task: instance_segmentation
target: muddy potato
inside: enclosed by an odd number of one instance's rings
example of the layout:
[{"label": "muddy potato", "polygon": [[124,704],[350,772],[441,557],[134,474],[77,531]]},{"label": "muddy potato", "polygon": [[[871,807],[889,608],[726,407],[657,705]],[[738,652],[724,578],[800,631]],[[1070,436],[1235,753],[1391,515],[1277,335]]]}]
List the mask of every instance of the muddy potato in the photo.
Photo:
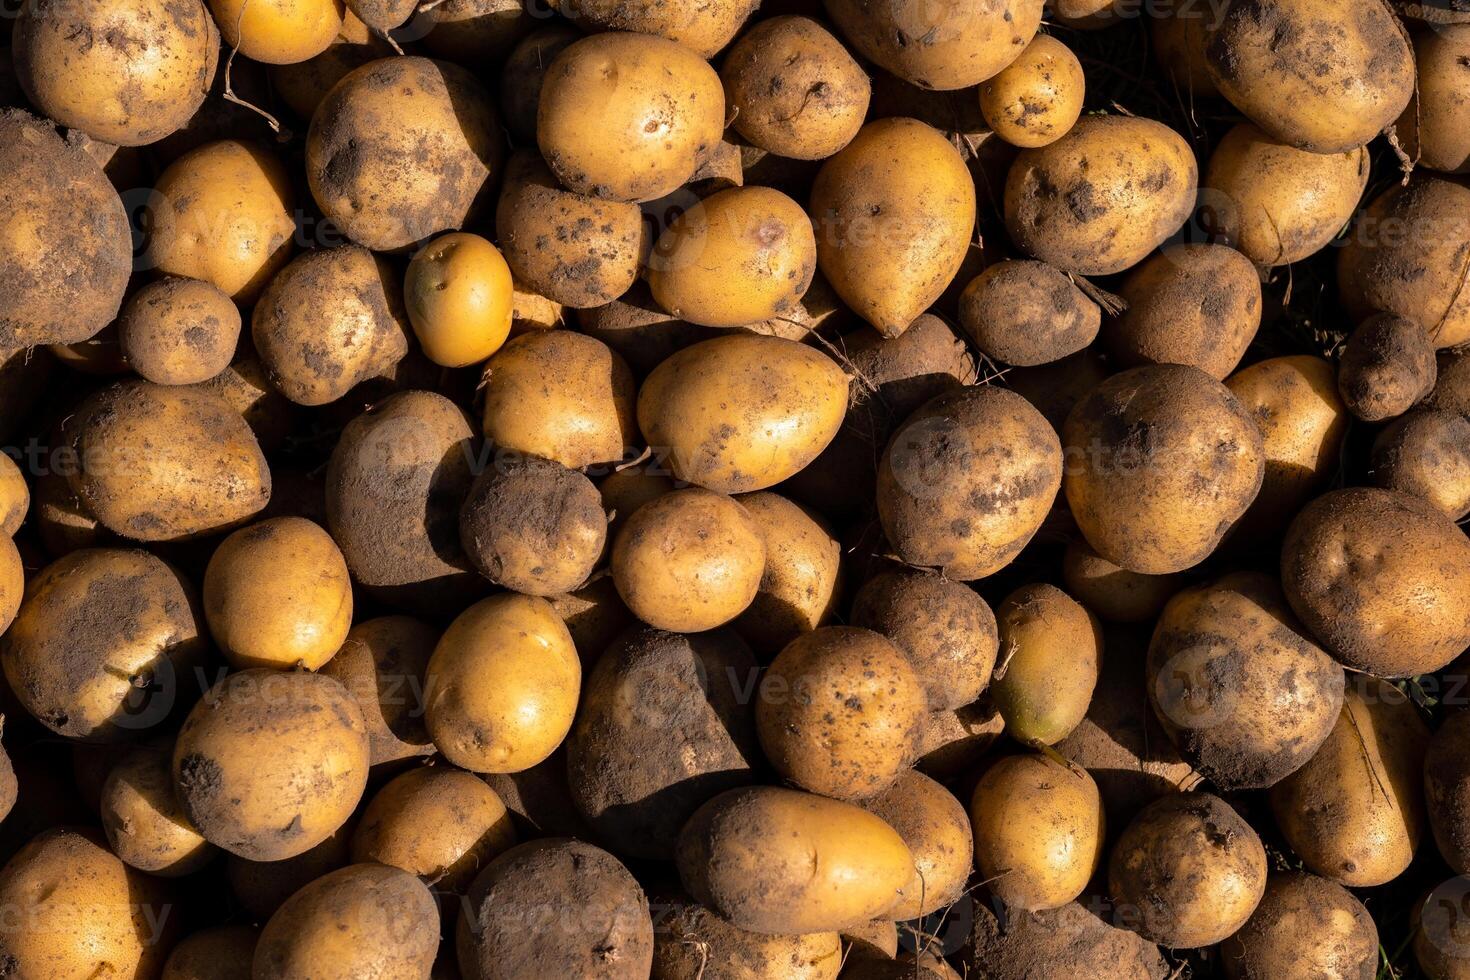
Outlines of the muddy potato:
[{"label": "muddy potato", "polygon": [[536,137],[552,173],[572,192],[611,200],[638,203],[657,200],[682,186],[720,143],[725,121],[724,96],[718,75],[696,52],[664,38],[615,31],[581,39],[563,49],[546,72],[539,100]]},{"label": "muddy potato", "polygon": [[816,228],[817,257],[822,272],[846,305],[886,336],[897,336],[941,296],[959,271],[971,245],[976,213],[975,183],[958,152],[939,131],[915,119],[880,119],[863,127],[852,141],[823,165],[812,186],[809,209]]},{"label": "muddy potato", "polygon": [[653,0],[582,0],[575,4],[563,5],[562,10],[580,25],[596,31],[626,31],[668,38],[696,52],[703,58],[711,58],[727,44],[758,5],[758,0],[717,0],[703,4],[671,3]]},{"label": "muddy potato", "polygon": [[1376,976],[1379,959],[1379,936],[1377,927],[1363,903],[1341,886],[1305,872],[1294,871],[1271,874],[1261,902],[1247,923],[1221,946],[1221,962],[1230,980],[1308,980],[1325,977],[1361,980]]},{"label": "muddy potato", "polygon": [[31,494],[24,475],[13,457],[5,453],[0,453],[0,533],[13,537],[25,522],[31,503]]},{"label": "muddy potato", "polygon": [[757,729],[765,754],[779,774],[804,789],[839,799],[862,800],[884,792],[915,761],[928,709],[922,677],[899,648],[878,633],[854,627],[824,627],[797,638],[776,657],[762,677],[755,708]]},{"label": "muddy potato", "polygon": [[1370,465],[1373,484],[1386,489],[1403,491],[1423,498],[1457,522],[1470,512],[1470,420],[1462,415],[1417,407],[1381,429],[1373,444]]},{"label": "muddy potato", "polygon": [[1037,35],[1013,61],[996,75],[982,83],[979,89],[980,106],[987,122],[1001,138],[1018,147],[1040,147],[1055,141],[1071,129],[1081,114],[1085,90],[1085,79],[1080,62],[1067,46],[1050,35]]},{"label": "muddy potato", "polygon": [[384,616],[362,622],[353,627],[341,647],[319,672],[340,682],[357,701],[366,722],[370,749],[370,761],[373,766],[432,753],[434,749],[423,720],[425,673],[439,633],[426,623],[408,616]]},{"label": "muddy potato", "polygon": [[635,409],[636,385],[624,359],[598,340],[568,330],[527,333],[506,343],[484,366],[483,434],[496,447],[552,460],[572,469],[622,461],[638,443]]},{"label": "muddy potato", "polygon": [[1341,355],[1338,370],[1338,389],[1344,404],[1354,416],[1364,421],[1375,422],[1399,416],[1428,395],[1435,388],[1436,364],[1433,340],[1429,334],[1414,320],[1391,314],[1378,314],[1362,322],[1348,338]]},{"label": "muddy potato", "polygon": [[1470,347],[1439,351],[1437,358],[1437,377],[1435,389],[1423,402],[1423,407],[1470,416]]},{"label": "muddy potato", "polygon": [[750,932],[734,926],[700,904],[681,895],[658,897],[652,902],[656,918],[652,975],[654,980],[835,980],[845,961],[840,936],[834,931],[789,935],[769,935]]},{"label": "muddy potato", "polygon": [[1167,795],[1144,808],[1123,832],[1111,854],[1108,870],[1108,891],[1114,901],[1135,911],[1136,930],[1150,941],[1175,948],[1196,948],[1216,943],[1236,932],[1250,917],[1261,900],[1267,884],[1267,857],[1257,832],[1220,798],[1202,791]]},{"label": "muddy potato", "polygon": [[988,357],[1013,366],[1033,366],[1057,361],[1088,347],[1097,336],[1101,322],[1101,309],[1079,289],[1067,275],[1045,263],[1026,260],[1010,260],[990,266],[968,284],[959,299],[959,321],[962,328]]},{"label": "muddy potato", "polygon": [[[508,851],[489,864],[475,880],[460,913],[455,939],[458,963],[465,980],[510,980],[536,974],[561,977],[596,976],[614,980],[639,980],[650,975],[654,938],[648,900],[629,871],[608,852],[576,840],[552,838],[528,842]],[[528,923],[544,923],[543,928],[527,928]]]},{"label": "muddy potato", "polygon": [[352,71],[372,61],[391,56],[394,52],[386,40],[367,26],[350,10],[345,10],[339,34],[324,51],[308,60],[291,64],[270,66],[269,77],[274,91],[299,118],[309,121],[318,106],[335,84]]},{"label": "muddy potato", "polygon": [[260,930],[248,925],[228,925],[198,930],[179,942],[173,949],[164,965],[160,980],[251,980],[251,963]]},{"label": "muddy potato", "polygon": [[1193,152],[1181,135],[1159,122],[1137,117],[1093,115],[1084,117],[1063,137],[1041,148],[1024,150],[1011,166],[1005,185],[1005,223],[1012,240],[1025,252],[1060,269],[1085,275],[1105,275],[1120,272],[1137,264],[1181,227],[1195,206],[1198,172]]},{"label": "muddy potato", "polygon": [[879,817],[900,834],[914,858],[914,871],[901,900],[884,912],[884,917],[899,920],[916,919],[955,904],[963,895],[972,870],[974,838],[965,806],[945,786],[924,775],[909,769],[884,792],[862,803],[863,808]]},{"label": "muddy potato", "polygon": [[920,88],[946,90],[967,88],[994,76],[1013,61],[1036,34],[1043,14],[1043,0],[974,0],[935,6],[915,5],[889,0],[870,4],[859,0],[827,0],[826,13],[851,45],[866,58]]},{"label": "muddy potato", "polygon": [[1178,575],[1150,575],[1129,571],[1099,556],[1083,538],[1078,537],[1069,542],[1063,557],[1062,572],[1067,591],[1098,617],[1115,623],[1137,623],[1152,622],[1181,583]]},{"label": "muddy potato", "polygon": [[146,379],[160,384],[193,384],[213,378],[228,367],[235,354],[241,328],[240,310],[216,285],[198,280],[166,277],[140,289],[127,302],[118,320],[118,339],[129,366]]},{"label": "muddy potato", "polygon": [[1466,745],[1470,743],[1470,713],[1455,712],[1448,715],[1429,740],[1424,762],[1424,791],[1428,821],[1440,853],[1448,865],[1458,874],[1465,874],[1470,868],[1470,809],[1465,805],[1470,796],[1470,769],[1467,765]]},{"label": "muddy potato", "polygon": [[835,613],[840,587],[841,545],[824,519],[814,511],[771,492],[760,492],[736,498],[758,527],[765,544],[766,561],[760,587],[753,601],[734,623],[734,627],[764,660],[771,658],[793,639],[826,623]]},{"label": "muddy potato", "polygon": [[226,46],[238,48],[239,53],[255,61],[267,64],[290,64],[308,60],[326,50],[341,30],[345,10],[342,0],[208,0]]},{"label": "muddy potato", "polygon": [[761,786],[724,792],[701,807],[680,832],[675,860],[684,886],[694,898],[739,928],[765,934],[795,934],[844,930],[862,926],[899,902],[914,873],[914,858],[897,832],[880,818],[852,804],[784,788]]},{"label": "muddy potato", "polygon": [[877,510],[886,536],[902,560],[912,565],[937,567],[945,576],[963,581],[986,577],[1007,565],[1033,537],[1052,506],[1062,479],[1062,453],[1055,432],[1023,397],[998,387],[980,385],[961,389],[930,400],[906,419],[891,438],[878,466]]},{"label": "muddy potato", "polygon": [[1066,977],[1106,977],[1110,980],[1165,980],[1171,971],[1157,947],[1132,931],[1110,924],[1087,899],[1054,909],[1026,912],[1013,909],[996,910],[977,902],[971,941],[963,955],[971,976],[993,977],[997,980],[1021,980],[1036,975]]},{"label": "muddy potato", "polygon": [[409,320],[427,358],[444,367],[464,367],[485,360],[502,345],[511,331],[516,292],[511,272],[499,250],[483,237],[466,233],[452,233],[435,239],[411,260],[405,277],[404,298]]},{"label": "muddy potato", "polygon": [[612,644],[590,673],[578,715],[566,745],[566,771],[574,803],[601,840],[621,856],[670,860],[679,830],[697,808],[718,793],[754,782],[761,757],[748,690],[758,676],[757,660],[743,641],[728,629],[686,636],[643,627],[627,632]]},{"label": "muddy potato", "polygon": [[194,873],[211,861],[217,852],[189,823],[174,792],[170,747],[145,745],[133,749],[112,766],[101,792],[101,821],[110,847],[117,856],[131,867],[162,877],[177,877]]},{"label": "muddy potato", "polygon": [[427,669],[426,726],[437,748],[451,763],[474,772],[516,772],[530,768],[548,757],[570,730],[577,703],[582,674],[575,647],[564,624],[544,599],[507,593],[482,600],[458,616],[441,637]]},{"label": "muddy potato", "polygon": [[1328,492],[1305,507],[1289,527],[1282,547],[1281,580],[1292,609],[1335,657],[1347,667],[1386,677],[1416,676],[1444,667],[1470,643],[1470,543],[1447,516],[1428,502],[1404,493],[1373,488],[1353,488]]},{"label": "muddy potato", "polygon": [[1148,574],[1167,574],[1188,569],[1208,557],[1256,497],[1263,479],[1265,456],[1261,431],[1241,403],[1226,387],[1194,367],[1164,364],[1136,368],[1111,376],[1075,406],[1062,430],[1069,464],[1063,484],[1071,511],[1087,541],[1099,555],[1127,570]]},{"label": "muddy potato", "polygon": [[347,865],[350,860],[350,842],[352,826],[350,821],[316,846],[294,857],[275,861],[251,861],[232,854],[226,856],[226,877],[233,895],[253,921],[264,923],[289,898],[302,888],[329,873]]},{"label": "muddy potato", "polygon": [[319,104],[306,139],[306,170],[311,192],[326,217],[356,243],[376,251],[392,251],[470,223],[488,202],[501,167],[503,137],[492,97],[469,71],[456,65],[418,57],[394,57],[372,62],[346,75]]},{"label": "muddy potato", "polygon": [[1285,602],[1278,583],[1264,574],[1242,571],[1181,592],[1169,602],[1157,624],[1148,654],[1147,692],[1156,714],[1183,756],[1218,787],[1224,790],[1270,787],[1306,763],[1330,733],[1341,709],[1344,684],[1342,668],[1309,638]]},{"label": "muddy potato", "polygon": [[1097,679],[1103,652],[1103,633],[1095,617],[1067,594],[1048,584],[1026,585],[1010,594],[996,610],[1001,664],[990,686],[990,696],[1005,721],[1006,731],[1025,745],[1052,745],[1066,737],[1085,716]]},{"label": "muddy potato", "polygon": [[320,675],[251,668],[231,674],[208,691],[187,717],[173,750],[174,784],[186,817],[207,841],[231,853],[254,861],[275,861],[297,856],[323,842],[350,818],[366,787],[370,757],[365,722],[358,704],[340,683]]},{"label": "muddy potato", "polygon": [[1281,833],[1308,869],[1350,887],[1369,887],[1393,880],[1408,867],[1425,832],[1424,763],[1429,734],[1414,703],[1388,683],[1365,677],[1348,688],[1342,710],[1329,737],[1306,764],[1270,790],[1270,805]]},{"label": "muddy potato", "polygon": [[1025,754],[1006,757],[989,768],[976,785],[969,809],[975,837],[975,862],[981,876],[989,880],[990,891],[1010,908],[1033,912],[1065,905],[1079,896],[1099,865],[1103,852],[1104,818],[1097,786],[1089,775],[1042,756]]}]

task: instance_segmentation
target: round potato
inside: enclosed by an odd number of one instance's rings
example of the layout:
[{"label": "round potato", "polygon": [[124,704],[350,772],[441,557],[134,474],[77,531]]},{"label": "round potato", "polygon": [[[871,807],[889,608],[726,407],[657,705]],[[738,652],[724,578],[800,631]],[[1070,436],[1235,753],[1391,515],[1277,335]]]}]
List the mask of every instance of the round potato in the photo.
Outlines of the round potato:
[{"label": "round potato", "polygon": [[1341,355],[1338,370],[1338,389],[1345,406],[1355,417],[1373,423],[1400,416],[1434,390],[1437,371],[1434,344],[1429,334],[1416,322],[1405,317],[1386,313],[1373,316],[1361,323],[1348,338]]},{"label": "round potato", "polygon": [[374,766],[435,752],[423,720],[425,674],[439,635],[437,630],[422,621],[406,616],[385,616],[361,622],[352,628],[340,650],[321,668],[321,673],[340,682],[356,700],[364,716],[370,745],[370,762]]},{"label": "round potato", "polygon": [[1063,487],[1073,515],[1086,540],[1099,555],[1125,569],[1146,574],[1166,574],[1186,570],[1208,557],[1257,495],[1263,480],[1265,455],[1262,431],[1231,391],[1199,369],[1183,365],[1161,364],[1130,369],[1110,377],[1076,405],[1062,428],[1068,464]]},{"label": "round potato", "polygon": [[[719,145],[725,122],[725,102],[719,76],[700,55],[666,38],[612,31],[574,42],[558,54],[546,73],[539,100],[536,135],[540,149],[556,178],[575,194],[636,203],[656,200],[682,186]],[[650,105],[659,108],[650,116]]]},{"label": "round potato", "polygon": [[1054,362],[1086,348],[1097,336],[1101,322],[1101,309],[1065,274],[1041,261],[1009,260],[988,267],[967,285],[959,299],[959,324],[987,357],[1014,366],[1032,366]]},{"label": "round potato", "polygon": [[1137,931],[1148,940],[1170,947],[1193,948],[1211,945],[1231,935],[1246,923],[1262,899],[1267,883],[1267,857],[1257,832],[1220,798],[1202,791],[1167,795],[1144,808],[1120,836],[1109,859],[1108,890],[1114,901],[1134,911]]},{"label": "round potato", "polygon": [[693,980],[697,978],[740,977],[756,980],[835,980],[844,963],[842,937],[834,931],[785,936],[753,933],[734,926],[704,906],[681,895],[654,900],[654,908],[661,913],[655,934],[652,977],[656,980]]},{"label": "round potato", "polygon": [[337,82],[354,70],[372,61],[391,56],[394,52],[386,40],[367,26],[350,10],[345,10],[341,27],[337,36],[323,52],[303,62],[271,66],[269,74],[272,90],[298,117],[309,122],[317,107]]},{"label": "round potato", "polygon": [[658,36],[675,41],[708,59],[725,47],[758,5],[758,0],[719,0],[701,5],[671,4],[655,0],[581,0],[577,4],[564,6],[563,11],[579,24],[595,31],[626,31]]},{"label": "round potato", "polygon": [[170,749],[167,745],[135,747],[113,765],[102,788],[100,804],[102,826],[113,853],[131,867],[162,877],[177,877],[192,874],[210,862],[217,852],[189,823],[175,794],[172,775]]},{"label": "round potato", "polygon": [[1058,139],[1071,129],[1081,114],[1085,90],[1085,77],[1080,62],[1067,46],[1050,35],[1037,35],[1014,61],[980,86],[979,99],[982,113],[993,131],[1008,143],[1025,148],[1044,146]]},{"label": "round potato", "polygon": [[347,823],[318,845],[294,857],[275,861],[251,861],[232,854],[226,856],[226,875],[231,891],[254,921],[265,922],[289,898],[302,888],[331,872],[348,865],[350,858],[351,823]]},{"label": "round potato", "polygon": [[[540,93],[547,72],[557,56],[568,46],[584,35],[569,24],[551,21],[519,40],[502,65],[498,92],[502,117],[516,144],[535,147]],[[525,11],[519,0],[489,0],[494,4],[507,4],[517,15]],[[435,12],[455,5],[447,3],[435,8]]]},{"label": "round potato", "polygon": [[290,64],[305,61],[324,52],[338,35],[342,27],[344,13],[343,0],[208,0],[225,43],[254,61],[269,64]]},{"label": "round potato", "polygon": [[1012,164],[1005,184],[1004,205],[1006,228],[1015,244],[1032,256],[1066,271],[1087,275],[1109,275],[1136,265],[1182,226],[1194,208],[1199,171],[1190,145],[1177,133],[1161,123],[1135,116],[1083,116],[1064,137],[1040,148],[1024,150]]},{"label": "round potato", "polygon": [[1396,130],[1403,140],[1405,152],[1420,165],[1448,173],[1463,173],[1470,169],[1470,100],[1465,97],[1463,83],[1466,60],[1470,58],[1470,23],[1440,25],[1430,30],[1418,29],[1412,34],[1417,75],[1414,95],[1396,124]]},{"label": "round potato", "polygon": [[1009,564],[1036,533],[1052,506],[1062,479],[1062,452],[1055,432],[1023,397],[1002,388],[982,385],[959,389],[932,399],[908,417],[891,438],[879,464],[877,495],[878,512],[885,534],[901,559],[912,565],[937,567],[946,577],[964,581],[987,577]]},{"label": "round potato", "polygon": [[1006,731],[1025,745],[1052,745],[1066,737],[1084,718],[1096,684],[1103,651],[1103,633],[1095,617],[1059,588],[1045,584],[1026,585],[1010,594],[996,611],[1001,661],[990,687],[991,698],[1005,722]]},{"label": "round potato", "polygon": [[1281,578],[1289,602],[1299,617],[1336,658],[1349,668],[1387,677],[1413,676],[1441,669],[1470,644],[1470,540],[1434,505],[1406,493],[1372,488],[1350,488],[1327,493],[1304,508],[1288,529],[1282,549]]},{"label": "round potato", "polygon": [[974,838],[965,806],[945,786],[924,775],[909,769],[885,791],[863,803],[863,808],[879,817],[900,834],[914,858],[914,872],[901,900],[884,913],[884,917],[900,920],[917,919],[957,903],[965,893],[972,869]]},{"label": "round potato", "polygon": [[1370,465],[1374,484],[1385,489],[1403,491],[1423,498],[1457,522],[1470,513],[1470,420],[1463,415],[1431,409],[1415,409],[1398,418],[1382,429],[1373,444]]},{"label": "round potato", "polygon": [[815,218],[817,257],[823,274],[846,305],[886,336],[898,336],[942,295],[958,273],[971,246],[976,214],[975,183],[957,149],[937,130],[913,118],[880,119],[863,127],[847,146],[824,163],[812,186],[809,210]]},{"label": "round potato", "polygon": [[916,5],[890,0],[871,4],[862,0],[827,0],[826,12],[852,46],[867,59],[919,88],[945,90],[964,89],[993,77],[1013,61],[1036,34],[1043,14],[1043,0],[970,0],[944,5]]},{"label": "round potato", "polygon": [[192,384],[210,380],[228,367],[234,356],[241,329],[240,311],[228,296],[211,283],[167,276],[140,289],[127,302],[118,320],[118,339],[129,366],[148,381],[173,385]]},{"label": "round potato", "polygon": [[764,658],[768,659],[797,637],[825,624],[834,615],[839,595],[842,549],[837,537],[817,513],[774,493],[761,492],[737,498],[760,530],[765,543],[766,563],[760,586],[754,600],[734,623],[734,628]]},{"label": "round potato", "polygon": [[1062,573],[1068,592],[1098,617],[1116,623],[1137,623],[1152,622],[1162,610],[1170,597],[1180,586],[1179,575],[1150,575],[1129,571],[1099,556],[1084,539],[1079,537],[1069,542],[1063,557]]},{"label": "round potato", "polygon": [[482,600],[458,616],[441,637],[427,669],[426,726],[437,748],[451,763],[474,772],[516,772],[528,769],[550,756],[570,730],[578,700],[582,674],[577,653],[566,627],[546,600],[507,593]]},{"label": "round potato", "polygon": [[404,289],[405,306],[414,331],[427,358],[444,367],[463,367],[485,360],[503,344],[511,331],[515,289],[510,269],[497,248],[482,237],[466,233],[453,233],[436,238],[413,258],[406,273]]},{"label": "round potato", "polygon": [[14,459],[8,454],[0,452],[0,534],[13,537],[25,522],[31,503],[30,491],[24,475]]},{"label": "round potato", "polygon": [[259,930],[246,924],[202,929],[189,935],[174,947],[164,965],[161,980],[251,980],[251,965],[255,947],[259,937]]},{"label": "round potato", "polygon": [[1470,774],[1465,751],[1470,742],[1470,714],[1458,711],[1449,714],[1429,740],[1424,761],[1424,792],[1428,822],[1439,850],[1446,863],[1458,874],[1466,874],[1470,869],[1470,809],[1465,806],[1470,793]]},{"label": "round potato", "polygon": [[1340,885],[1304,872],[1283,872],[1270,875],[1262,901],[1246,924],[1221,946],[1221,962],[1229,980],[1312,980],[1323,977],[1361,978],[1376,976],[1379,959],[1379,932],[1371,916],[1360,901]]},{"label": "round potato", "polygon": [[174,784],[185,816],[207,841],[231,853],[255,861],[276,861],[297,856],[322,843],[351,817],[366,787],[370,757],[364,718],[354,698],[334,679],[312,673],[251,669],[230,674],[208,691],[186,718],[173,751]]},{"label": "round potato", "polygon": [[1089,899],[1031,913],[1009,908],[1001,910],[977,903],[971,941],[963,954],[971,976],[985,976],[1003,980],[1020,980],[1035,975],[1106,977],[1116,980],[1165,980],[1171,971],[1157,947],[1129,929],[1117,927],[1100,914]]}]

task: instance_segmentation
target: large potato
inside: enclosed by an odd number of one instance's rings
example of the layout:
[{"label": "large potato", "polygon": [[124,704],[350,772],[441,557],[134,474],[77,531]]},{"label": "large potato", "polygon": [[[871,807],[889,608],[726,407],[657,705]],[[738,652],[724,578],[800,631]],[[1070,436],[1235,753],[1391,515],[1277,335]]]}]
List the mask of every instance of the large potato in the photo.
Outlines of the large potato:
[{"label": "large potato", "polygon": [[1100,625],[1093,615],[1063,591],[1049,584],[1032,584],[1012,592],[996,610],[1000,647],[1000,664],[990,687],[990,696],[1005,722],[1007,734],[1026,745],[1053,745],[1064,738],[1083,720],[1097,681],[1104,643]]},{"label": "large potato", "polygon": [[760,529],[765,543],[766,563],[759,590],[751,605],[738,618],[733,627],[764,659],[773,656],[791,640],[824,624],[835,614],[841,582],[841,544],[819,514],[772,492],[761,492],[736,498]]},{"label": "large potato", "polygon": [[1084,116],[1065,136],[1041,148],[1024,150],[1012,165],[1005,184],[1005,222],[1011,238],[1025,252],[1062,269],[1086,275],[1104,275],[1120,272],[1138,263],[1182,226],[1195,205],[1198,171],[1193,152],[1182,136],[1161,123],[1136,116]]},{"label": "large potato", "polygon": [[882,819],[899,833],[914,858],[914,873],[900,900],[884,913],[882,917],[906,921],[923,917],[957,903],[965,893],[972,870],[974,838],[966,808],[946,787],[924,775],[909,769],[885,791],[865,801],[862,806]]},{"label": "large potato", "polygon": [[102,787],[99,801],[102,826],[112,851],[131,867],[162,877],[177,877],[191,874],[205,867],[218,853],[189,823],[176,796],[173,783],[170,746],[165,744],[140,746],[131,750],[113,764]]},{"label": "large potato", "polygon": [[353,627],[342,646],[319,671],[341,683],[356,700],[364,716],[369,739],[371,762],[374,766],[435,752],[423,720],[423,700],[426,669],[439,636],[438,631],[424,622],[405,616],[387,616],[366,620]]},{"label": "large potato", "polygon": [[1363,980],[1376,976],[1379,962],[1379,936],[1377,927],[1363,903],[1341,886],[1310,874],[1298,871],[1271,874],[1259,906],[1244,926],[1221,946],[1221,962],[1229,980],[1317,980],[1324,977]]},{"label": "large potato", "polygon": [[703,58],[711,58],[727,44],[758,5],[758,0],[714,0],[700,3],[670,2],[663,0],[578,0],[577,4],[564,4],[563,11],[580,25],[595,31],[628,31],[668,38],[696,52]]},{"label": "large potato", "polygon": [[660,912],[654,939],[652,980],[831,980],[835,980],[845,961],[841,936],[835,931],[790,935],[769,935],[750,932],[734,926],[704,906],[681,895],[654,899],[654,908]]},{"label": "large potato", "polygon": [[826,0],[827,14],[857,51],[886,70],[921,88],[947,90],[967,88],[994,76],[1020,55],[1037,31],[1043,14],[1043,0],[962,0],[954,3],[918,4],[895,0]]},{"label": "large potato", "polygon": [[816,228],[817,258],[824,276],[847,305],[886,336],[896,336],[944,294],[971,248],[977,202],[974,181],[957,149],[937,130],[913,118],[880,119],[863,127],[847,146],[824,163],[812,186],[809,208]]}]

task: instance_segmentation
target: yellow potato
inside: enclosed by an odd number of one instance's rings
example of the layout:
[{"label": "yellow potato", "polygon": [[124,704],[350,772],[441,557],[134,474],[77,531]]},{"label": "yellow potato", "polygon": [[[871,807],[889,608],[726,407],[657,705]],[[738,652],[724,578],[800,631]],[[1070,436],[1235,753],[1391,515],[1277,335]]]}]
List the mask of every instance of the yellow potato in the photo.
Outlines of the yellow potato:
[{"label": "yellow potato", "polygon": [[1081,64],[1066,45],[1049,35],[1037,35],[1013,62],[979,87],[980,108],[993,131],[1008,143],[1020,147],[1044,146],[1063,136],[1075,124],[1081,113],[1085,91],[1085,79]]},{"label": "yellow potato", "polygon": [[1427,500],[1457,522],[1470,512],[1470,417],[1421,407],[1410,411],[1383,428],[1374,442],[1370,462],[1373,483],[1382,488],[1407,492]]},{"label": "yellow potato", "polygon": [[917,4],[888,0],[869,2],[862,0],[827,0],[826,12],[857,52],[895,75],[921,88],[946,90],[967,88],[992,77],[1012,62],[1036,34],[1043,14],[1043,0],[968,0],[939,4]]},{"label": "yellow potato", "polygon": [[1271,874],[1262,901],[1246,924],[1220,947],[1221,963],[1229,980],[1251,980],[1268,977],[1284,980],[1315,980],[1322,977],[1375,977],[1379,964],[1379,933],[1372,917],[1361,901],[1341,886],[1305,872],[1292,871]]},{"label": "yellow potato", "polygon": [[1144,623],[1154,621],[1170,597],[1182,585],[1178,575],[1149,575],[1129,571],[1103,558],[1094,551],[1084,538],[1078,537],[1069,542],[1063,557],[1062,573],[1068,592],[1100,618],[1116,623]]},{"label": "yellow potato", "polygon": [[167,276],[140,289],[127,302],[118,320],[118,342],[129,367],[146,379],[161,384],[192,384],[207,381],[228,368],[235,354],[241,328],[241,313],[229,297],[211,283]]},{"label": "yellow potato", "polygon": [[483,361],[498,350],[508,337],[512,325],[515,291],[510,270],[499,250],[481,236],[466,233],[451,233],[433,240],[411,260],[405,279],[404,296],[408,316],[426,357],[443,367],[463,367]]},{"label": "yellow potato", "polygon": [[773,656],[791,640],[822,625],[834,615],[839,600],[841,545],[820,514],[769,491],[736,497],[759,528],[765,542],[766,562],[759,590],[753,602],[735,622],[735,629],[763,658]]},{"label": "yellow potato", "polygon": [[697,977],[712,976],[709,964],[717,963],[731,974],[756,980],[835,980],[844,963],[842,939],[836,931],[789,935],[765,935],[740,929],[697,902],[682,896],[654,898],[654,907],[666,911],[654,935],[653,977],[659,980],[693,980]]},{"label": "yellow potato", "polygon": [[914,857],[914,873],[901,900],[884,913],[884,917],[905,920],[917,919],[955,904],[964,895],[972,870],[974,839],[966,807],[947,788],[922,774],[909,769],[885,792],[862,803],[865,809],[881,818],[898,832]]},{"label": "yellow potato", "polygon": [[1422,166],[1448,173],[1463,173],[1470,168],[1470,99],[1466,98],[1463,84],[1466,59],[1470,57],[1470,23],[1441,25],[1429,30],[1420,29],[1413,32],[1414,56],[1417,72],[1416,92],[1396,124],[1406,152]]},{"label": "yellow potato", "polygon": [[162,877],[179,877],[199,871],[212,860],[218,852],[189,823],[175,795],[172,776],[170,748],[165,744],[140,746],[130,751],[113,764],[101,790],[100,807],[102,825],[110,847],[128,866]]},{"label": "yellow potato", "polygon": [[21,607],[25,585],[25,575],[21,556],[12,539],[8,536],[0,536],[0,634],[7,630],[14,621]]},{"label": "yellow potato", "polygon": [[306,61],[325,51],[339,35],[345,13],[342,0],[208,0],[225,44],[237,48],[241,54],[255,61],[267,64],[289,64]]},{"label": "yellow potato", "polygon": [[1065,738],[1084,718],[1096,685],[1104,648],[1102,629],[1094,616],[1059,588],[1044,584],[1024,586],[1009,595],[996,611],[1000,646],[998,671],[990,686],[990,696],[1005,721],[1006,731],[1025,745],[1053,745]]}]

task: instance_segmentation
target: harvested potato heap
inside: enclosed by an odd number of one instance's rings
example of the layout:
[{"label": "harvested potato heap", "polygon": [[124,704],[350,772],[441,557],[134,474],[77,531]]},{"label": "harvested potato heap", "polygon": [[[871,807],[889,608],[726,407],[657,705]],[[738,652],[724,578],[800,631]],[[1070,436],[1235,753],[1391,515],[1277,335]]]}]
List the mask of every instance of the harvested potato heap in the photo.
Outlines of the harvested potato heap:
[{"label": "harvested potato heap", "polygon": [[0,523],[0,977],[57,980],[1466,980],[1470,957],[1470,495],[1470,0],[85,0],[27,0],[0,26]]}]

